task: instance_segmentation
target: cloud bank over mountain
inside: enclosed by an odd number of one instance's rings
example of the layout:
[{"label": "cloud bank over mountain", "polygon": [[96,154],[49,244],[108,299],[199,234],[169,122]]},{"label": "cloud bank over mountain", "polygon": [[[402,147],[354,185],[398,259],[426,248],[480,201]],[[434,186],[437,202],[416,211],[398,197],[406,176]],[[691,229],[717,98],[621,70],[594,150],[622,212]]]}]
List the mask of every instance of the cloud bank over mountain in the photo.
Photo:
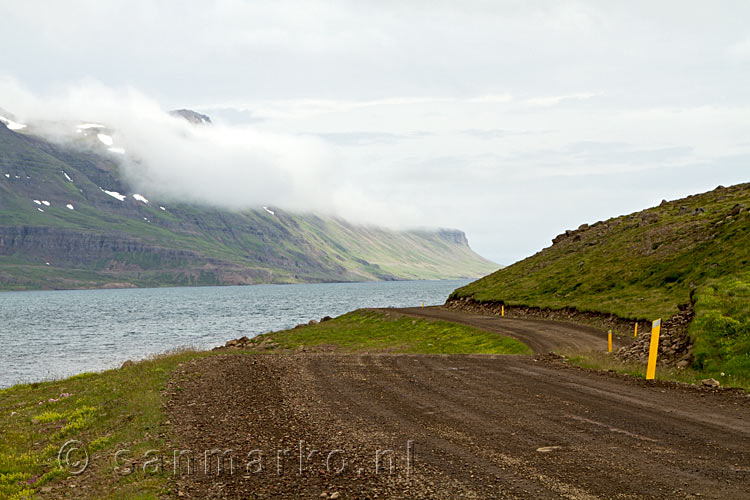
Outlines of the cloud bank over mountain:
[{"label": "cloud bank over mountain", "polygon": [[91,82],[69,86],[59,94],[43,97],[33,94],[17,82],[7,78],[0,80],[0,95],[14,105],[12,111],[19,121],[31,124],[31,129],[59,142],[77,141],[77,125],[88,122],[104,125],[115,145],[125,151],[122,160],[126,177],[140,191],[157,194],[169,200],[185,200],[238,209],[274,204],[293,210],[308,211],[315,210],[331,212],[335,210],[337,195],[336,189],[337,162],[335,152],[323,141],[317,137],[259,131],[251,126],[223,124],[197,125],[167,112],[159,103],[134,89],[115,89]]}]

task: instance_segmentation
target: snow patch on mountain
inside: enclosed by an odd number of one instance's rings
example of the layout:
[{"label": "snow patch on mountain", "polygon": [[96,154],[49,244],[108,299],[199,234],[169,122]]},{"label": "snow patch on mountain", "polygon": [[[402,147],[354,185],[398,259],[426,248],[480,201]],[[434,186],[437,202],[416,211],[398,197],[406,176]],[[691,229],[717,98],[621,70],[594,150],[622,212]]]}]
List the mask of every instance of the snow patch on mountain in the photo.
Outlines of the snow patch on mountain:
[{"label": "snow patch on mountain", "polygon": [[119,192],[106,190],[100,187],[100,190],[110,196],[119,200],[119,201],[123,201],[125,200],[127,196],[125,195],[120,194]]},{"label": "snow patch on mountain", "polygon": [[18,130],[28,127],[24,124],[22,124],[9,119],[3,116],[0,116],[0,122],[1,122],[10,130]]},{"label": "snow patch on mountain", "polygon": [[108,146],[112,146],[113,144],[113,140],[111,136],[103,133],[99,133],[98,135],[97,133],[97,139],[98,137],[99,141]]}]

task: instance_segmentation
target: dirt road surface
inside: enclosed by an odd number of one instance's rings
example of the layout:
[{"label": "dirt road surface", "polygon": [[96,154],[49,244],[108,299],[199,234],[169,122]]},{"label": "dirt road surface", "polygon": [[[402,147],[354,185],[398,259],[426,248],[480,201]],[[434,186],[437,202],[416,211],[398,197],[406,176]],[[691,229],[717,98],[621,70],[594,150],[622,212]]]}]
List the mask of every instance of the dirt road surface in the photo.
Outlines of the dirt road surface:
[{"label": "dirt road surface", "polygon": [[[569,322],[534,319],[526,319],[481,315],[456,311],[438,306],[430,307],[398,308],[381,309],[384,311],[395,312],[413,316],[455,322],[498,333],[515,338],[525,343],[535,352],[547,352],[555,350],[582,351],[607,348],[607,333],[594,328]],[[615,349],[624,346],[630,339],[624,340],[615,337],[612,344]]]},{"label": "dirt road surface", "polygon": [[[172,491],[177,498],[469,498],[576,499],[693,498],[750,499],[750,399],[744,392],[718,391],[588,372],[541,358],[479,355],[309,354],[281,355],[219,355],[190,362],[178,369],[167,390],[175,448],[193,451],[193,472],[176,474]],[[205,450],[227,450],[223,469],[205,457]]]}]

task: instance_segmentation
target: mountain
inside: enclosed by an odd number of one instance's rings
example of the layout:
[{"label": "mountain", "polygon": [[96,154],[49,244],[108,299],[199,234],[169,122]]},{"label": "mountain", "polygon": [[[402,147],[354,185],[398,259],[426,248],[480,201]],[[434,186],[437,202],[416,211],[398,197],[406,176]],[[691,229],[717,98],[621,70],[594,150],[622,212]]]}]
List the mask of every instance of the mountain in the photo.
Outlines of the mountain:
[{"label": "mountain", "polygon": [[[463,232],[451,229],[400,231],[351,224],[339,218],[294,214],[273,206],[235,212],[188,203],[168,203],[144,193],[134,193],[122,178],[120,162],[125,151],[113,143],[111,132],[103,124],[89,123],[75,125],[77,141],[63,146],[34,135],[32,128],[7,119],[0,124],[0,289],[61,289],[107,287],[284,283],[478,277],[498,267],[472,251]],[[210,118],[181,109],[177,114],[201,126],[210,124]],[[5,124],[15,124],[12,131]]]},{"label": "mountain", "polygon": [[668,202],[664,201],[657,207],[568,230],[553,239],[553,244],[532,256],[456,290],[448,301],[478,304],[499,303],[507,305],[601,313],[630,320],[678,317],[680,310],[694,309],[694,318],[689,327],[690,340],[695,344],[695,367],[723,373],[744,373],[750,378],[750,210],[750,184],[740,184]]},{"label": "mountain", "polygon": [[209,116],[187,109],[180,109],[171,111],[170,112],[171,115],[181,117],[190,122],[194,124],[211,124],[212,122]]}]

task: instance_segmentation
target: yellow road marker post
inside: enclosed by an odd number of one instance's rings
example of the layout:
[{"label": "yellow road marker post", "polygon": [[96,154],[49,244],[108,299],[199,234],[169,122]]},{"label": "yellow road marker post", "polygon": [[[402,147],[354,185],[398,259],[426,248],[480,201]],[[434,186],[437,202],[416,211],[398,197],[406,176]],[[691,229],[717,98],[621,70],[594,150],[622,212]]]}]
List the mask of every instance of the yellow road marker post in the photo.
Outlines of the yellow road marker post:
[{"label": "yellow road marker post", "polygon": [[612,330],[609,330],[608,333],[608,352],[612,352]]},{"label": "yellow road marker post", "polygon": [[638,322],[635,323],[634,334],[634,338],[637,338],[638,328]]},{"label": "yellow road marker post", "polygon": [[426,307],[425,306],[425,304],[423,300],[422,302],[422,308]]},{"label": "yellow road marker post", "polygon": [[501,305],[501,316],[505,317],[504,316],[504,305]]},{"label": "yellow road marker post", "polygon": [[661,319],[653,320],[652,326],[650,344],[649,354],[646,377],[647,380],[653,380],[655,376],[656,363],[657,357],[661,323]]}]

